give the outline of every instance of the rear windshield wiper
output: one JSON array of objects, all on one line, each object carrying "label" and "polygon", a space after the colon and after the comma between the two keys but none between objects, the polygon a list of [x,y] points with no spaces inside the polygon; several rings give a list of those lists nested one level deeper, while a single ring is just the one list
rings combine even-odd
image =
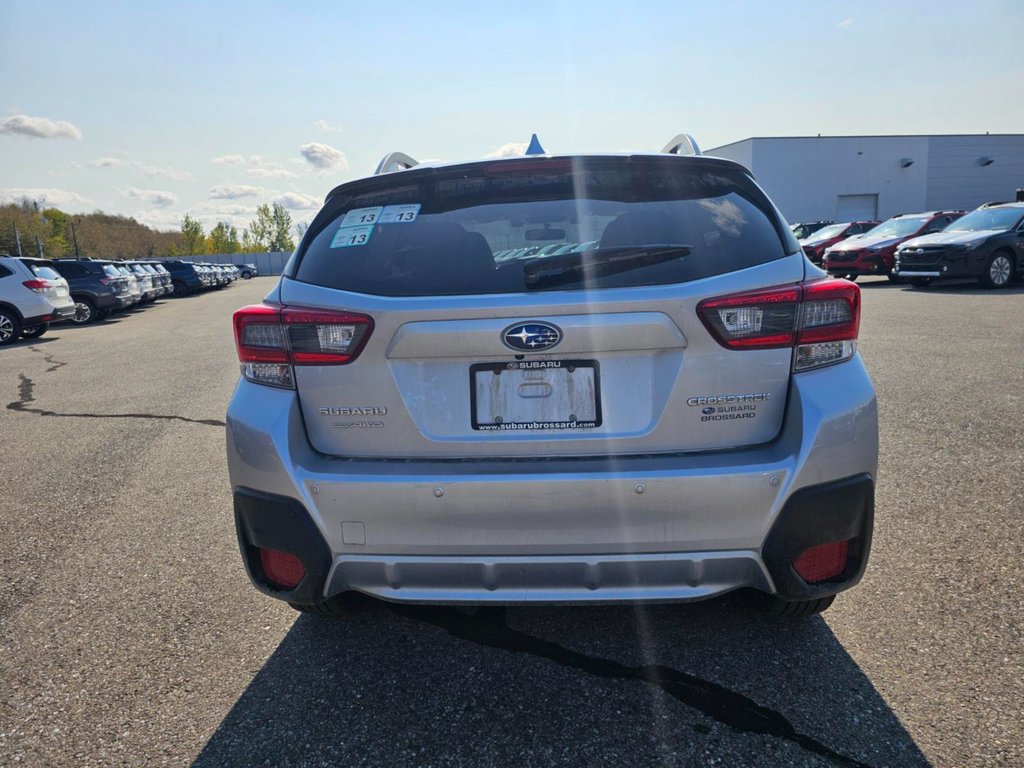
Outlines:
[{"label": "rear windshield wiper", "polygon": [[694,247],[682,244],[648,244],[650,245],[616,247],[597,249],[532,260],[523,267],[526,288],[533,290],[612,275],[681,258],[691,254]]}]

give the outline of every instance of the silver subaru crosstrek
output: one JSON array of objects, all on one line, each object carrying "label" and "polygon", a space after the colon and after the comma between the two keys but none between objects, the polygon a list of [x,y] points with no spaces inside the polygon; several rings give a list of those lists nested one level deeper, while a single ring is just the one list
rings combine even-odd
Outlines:
[{"label": "silver subaru crosstrek", "polygon": [[857,349],[861,298],[855,284],[831,278],[807,261],[787,224],[745,168],[676,143],[660,154],[537,156],[425,167],[399,152],[384,159],[376,175],[334,188],[264,303],[237,310],[234,327],[242,373],[227,416],[227,449],[237,531],[245,566],[256,588],[308,612],[336,615],[359,593],[395,602],[450,604],[580,604],[693,601],[741,589],[775,615],[804,615],[822,610],[863,575],[871,544],[878,440],[875,392]]}]

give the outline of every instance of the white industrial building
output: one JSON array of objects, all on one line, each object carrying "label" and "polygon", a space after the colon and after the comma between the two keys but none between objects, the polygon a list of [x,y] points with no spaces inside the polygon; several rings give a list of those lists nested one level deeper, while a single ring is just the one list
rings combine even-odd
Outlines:
[{"label": "white industrial building", "polygon": [[800,137],[755,137],[707,150],[704,154],[731,159],[747,167],[790,222],[819,220],[850,221],[876,219],[883,220],[895,214],[942,209],[972,209],[986,202],[1015,199],[1017,189],[1024,186],[1024,134],[978,135]]}]

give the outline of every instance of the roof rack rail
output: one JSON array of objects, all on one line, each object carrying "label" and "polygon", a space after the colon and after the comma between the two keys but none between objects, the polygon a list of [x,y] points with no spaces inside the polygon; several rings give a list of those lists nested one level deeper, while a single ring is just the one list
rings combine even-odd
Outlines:
[{"label": "roof rack rail", "polygon": [[395,151],[388,154],[382,159],[375,170],[374,175],[379,175],[412,168],[420,163],[405,153]]},{"label": "roof rack rail", "polygon": [[1008,204],[1016,201],[991,201],[983,203],[980,207],[984,208]]},{"label": "roof rack rail", "polygon": [[702,153],[695,139],[690,134],[682,133],[673,138],[661,151],[665,153],[683,156],[700,156]]}]

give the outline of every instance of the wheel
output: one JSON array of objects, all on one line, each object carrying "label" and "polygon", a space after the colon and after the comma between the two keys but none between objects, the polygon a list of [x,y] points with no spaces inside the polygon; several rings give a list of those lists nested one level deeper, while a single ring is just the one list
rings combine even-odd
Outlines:
[{"label": "wheel", "polygon": [[890,283],[897,284],[901,284],[903,281],[903,279],[896,275],[889,273],[887,277]]},{"label": "wheel", "polygon": [[94,303],[86,297],[74,297],[75,305],[75,314],[72,318],[72,322],[77,325],[81,325],[88,324],[97,318],[97,311]]},{"label": "wheel", "polygon": [[341,593],[323,602],[313,605],[308,605],[288,603],[295,611],[331,618],[339,618],[349,615],[365,604],[370,599],[360,593],[350,591]]},{"label": "wheel", "polygon": [[173,284],[174,291],[173,292],[174,296],[180,298],[188,296],[190,292],[187,286],[183,282],[175,281]]},{"label": "wheel", "polygon": [[249,271],[243,271],[240,276],[244,279],[249,280],[247,279],[251,279],[252,275]]},{"label": "wheel", "polygon": [[6,345],[12,343],[18,339],[21,333],[21,327],[19,318],[11,311],[4,308],[0,307],[0,346]]},{"label": "wheel", "polygon": [[22,328],[21,334],[22,338],[37,338],[45,334],[49,327],[49,323],[44,323],[34,326]]},{"label": "wheel", "polygon": [[849,274],[844,274],[840,276],[843,279],[853,282],[857,280],[859,274],[855,273],[847,273]]},{"label": "wheel", "polygon": [[820,613],[828,609],[835,599],[835,594],[818,599],[797,601],[784,601],[772,595],[755,591],[750,596],[750,601],[755,609],[770,616],[778,618],[800,618]]},{"label": "wheel", "polygon": [[911,278],[910,283],[913,287],[917,288],[921,288],[929,286],[933,281],[934,278],[926,277],[920,277],[916,278]]},{"label": "wheel", "polygon": [[1013,257],[1004,251],[996,251],[989,259],[986,265],[985,272],[980,279],[981,284],[988,288],[996,289],[1008,286],[1012,280],[1014,272]]}]

